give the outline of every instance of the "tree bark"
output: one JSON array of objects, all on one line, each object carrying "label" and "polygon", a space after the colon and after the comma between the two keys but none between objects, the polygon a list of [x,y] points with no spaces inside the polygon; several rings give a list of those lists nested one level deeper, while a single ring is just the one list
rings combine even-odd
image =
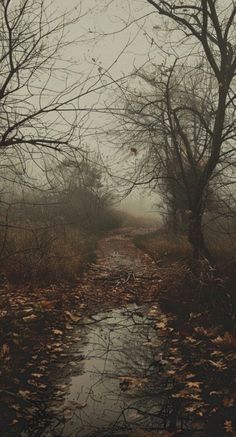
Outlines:
[{"label": "tree bark", "polygon": [[190,217],[189,221],[188,238],[191,245],[193,249],[193,255],[195,259],[199,260],[203,258],[210,260],[211,256],[209,251],[205,242],[204,235],[202,229],[202,214],[197,211],[192,211]]}]

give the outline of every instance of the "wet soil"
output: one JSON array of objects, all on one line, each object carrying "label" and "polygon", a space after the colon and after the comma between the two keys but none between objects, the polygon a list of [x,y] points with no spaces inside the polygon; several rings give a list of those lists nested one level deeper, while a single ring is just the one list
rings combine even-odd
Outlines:
[{"label": "wet soil", "polygon": [[[199,314],[192,312],[182,322],[171,312],[162,312],[157,301],[163,293],[162,272],[148,255],[135,247],[132,237],[151,230],[124,229],[113,232],[101,241],[97,253],[97,262],[91,265],[75,287],[63,284],[59,287],[52,286],[47,289],[2,290],[1,331],[2,335],[1,358],[1,436],[20,436],[24,437],[45,436],[128,436],[214,436],[235,435],[236,423],[235,394],[236,354],[232,342],[226,342],[215,332],[199,327]],[[181,301],[176,300],[176,307],[181,306]]]},{"label": "wet soil", "polygon": [[[136,233],[131,229],[114,232],[100,242],[97,255],[97,263],[89,266],[83,278],[79,278],[77,284],[58,284],[43,288],[30,285],[16,288],[4,283],[0,288],[0,361],[1,365],[0,374],[0,435],[5,437],[20,435],[23,429],[30,435],[39,435],[44,425],[50,417],[47,412],[48,399],[52,399],[64,396],[60,379],[64,380],[74,369],[75,360],[73,346],[76,341],[74,334],[75,329],[83,330],[87,323],[84,318],[105,310],[136,302],[150,300],[151,294],[145,292],[145,284],[146,280],[155,284],[155,266],[152,260],[140,251],[136,250],[132,242],[132,236]],[[81,356],[77,350],[76,364]],[[150,271],[148,279],[143,277]],[[148,232],[140,229],[136,232]],[[83,317],[83,323],[79,323]]]}]

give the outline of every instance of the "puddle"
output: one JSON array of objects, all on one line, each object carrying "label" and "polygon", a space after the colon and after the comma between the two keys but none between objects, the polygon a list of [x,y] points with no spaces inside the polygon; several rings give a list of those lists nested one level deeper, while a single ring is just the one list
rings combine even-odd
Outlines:
[{"label": "puddle", "polygon": [[101,245],[100,250],[97,257],[97,265],[101,263],[102,267],[114,272],[114,271],[125,272],[140,273],[140,271],[147,271],[150,273],[154,270],[155,264],[153,260],[151,260],[149,256],[145,254],[135,247],[133,243],[130,239],[113,237],[106,241]]},{"label": "puddle", "polygon": [[41,436],[78,436],[82,437],[89,436],[126,436],[125,431],[148,425],[150,429],[165,426],[162,415],[163,405],[166,401],[166,383],[163,379],[161,370],[164,353],[164,345],[162,338],[158,336],[158,331],[153,328],[153,321],[143,314],[144,309],[133,306],[128,309],[122,310],[116,310],[96,315],[87,329],[86,344],[80,346],[80,351],[84,357],[83,362],[82,373],[71,377],[69,387],[63,404],[54,421]]},{"label": "puddle", "polygon": [[127,255],[119,252],[112,252],[110,255],[109,262],[109,266],[111,270],[119,269],[122,270],[127,269],[133,272],[135,271],[135,272],[139,270],[142,266],[142,263],[140,259],[136,257],[130,257],[132,256],[127,257]]}]

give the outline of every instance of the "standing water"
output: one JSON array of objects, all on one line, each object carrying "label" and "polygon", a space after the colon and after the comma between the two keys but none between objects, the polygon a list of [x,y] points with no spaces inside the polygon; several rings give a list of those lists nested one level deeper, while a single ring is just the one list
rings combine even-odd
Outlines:
[{"label": "standing water", "polygon": [[115,310],[110,312],[99,314],[93,318],[87,329],[86,343],[82,349],[83,358],[83,369],[82,374],[71,377],[69,388],[61,409],[60,419],[57,412],[57,417],[42,436],[78,436],[82,437],[89,436],[128,436],[129,430],[145,427],[152,429],[163,428],[163,420],[162,413],[166,395],[166,380],[164,389],[160,370],[164,360],[163,341],[153,326],[152,320],[144,315],[144,310],[133,306],[123,310]]}]

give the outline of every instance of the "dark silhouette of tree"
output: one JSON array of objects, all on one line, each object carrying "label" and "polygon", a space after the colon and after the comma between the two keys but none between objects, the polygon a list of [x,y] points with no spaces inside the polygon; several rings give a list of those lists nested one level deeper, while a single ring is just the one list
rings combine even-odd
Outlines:
[{"label": "dark silhouette of tree", "polygon": [[[1,0],[0,5],[0,150],[6,161],[4,169],[8,165],[13,174],[12,179],[16,172],[26,174],[29,160],[42,169],[46,155],[58,156],[58,152],[73,155],[74,151],[82,150],[81,141],[81,133],[90,110],[88,101],[82,101],[85,97],[104,88],[107,84],[100,82],[102,75],[92,69],[81,67],[71,54],[72,46],[79,42],[70,40],[71,30],[76,28],[81,37],[80,22],[87,12],[82,11],[82,1],[77,7],[62,14],[56,9],[53,1],[47,0],[34,1],[30,0]],[[42,160],[42,151],[44,155]]]},{"label": "dark silhouette of tree", "polygon": [[[219,175],[227,174],[235,164],[235,102],[236,46],[235,27],[236,7],[232,1],[225,4],[215,1],[160,1],[146,0],[155,10],[160,17],[154,30],[157,46],[163,50],[165,61],[158,65],[151,62],[146,67],[137,69],[133,75],[133,82],[122,88],[116,109],[111,109],[119,121],[118,134],[121,142],[138,151],[140,164],[134,178],[136,184],[160,185],[162,190],[171,190],[176,200],[187,213],[188,225],[188,237],[193,249],[194,256],[198,259],[211,258],[203,236],[203,216],[210,203],[209,195]],[[165,38],[159,38],[159,32],[165,32]],[[159,24],[163,17],[163,25]]]},{"label": "dark silhouette of tree", "polygon": [[[214,82],[215,94],[212,101],[213,111],[210,125],[208,112],[203,113],[190,102],[178,107],[171,105],[170,86],[166,87],[166,94],[172,138],[176,152],[176,158],[182,168],[179,150],[179,138],[184,146],[193,170],[196,169],[192,145],[192,129],[183,126],[183,119],[191,115],[198,119],[198,123],[205,129],[208,138],[207,145],[200,163],[200,169],[191,188],[192,192],[190,203],[189,239],[194,249],[195,257],[207,256],[202,230],[202,218],[204,210],[204,195],[212,175],[220,164],[222,157],[230,156],[235,152],[232,143],[235,138],[235,126],[234,122],[235,102],[234,82],[236,69],[235,27],[236,7],[234,2],[219,2],[211,0],[192,1],[188,2],[182,1],[162,1],[146,0],[161,16],[165,17],[175,25],[173,32],[181,32],[184,36],[182,43],[187,42],[195,44],[195,52],[201,60],[202,66],[207,65],[207,75]],[[184,176],[183,170],[183,179],[187,190],[189,193],[188,181]],[[201,68],[199,64],[195,68],[196,76]],[[166,85],[171,82],[171,73]],[[224,146],[226,142],[230,143],[226,149]],[[172,73],[175,65],[171,69]]]},{"label": "dark silhouette of tree", "polygon": [[[106,227],[113,226],[116,219],[109,208],[114,200],[106,182],[103,167],[98,156],[90,154],[84,155],[84,159],[79,161],[67,159],[60,163],[51,173],[52,199],[57,200],[57,205],[51,209],[51,213],[55,215],[55,219],[60,218],[64,223],[79,227],[92,232]],[[50,196],[47,202],[50,203]]]}]

